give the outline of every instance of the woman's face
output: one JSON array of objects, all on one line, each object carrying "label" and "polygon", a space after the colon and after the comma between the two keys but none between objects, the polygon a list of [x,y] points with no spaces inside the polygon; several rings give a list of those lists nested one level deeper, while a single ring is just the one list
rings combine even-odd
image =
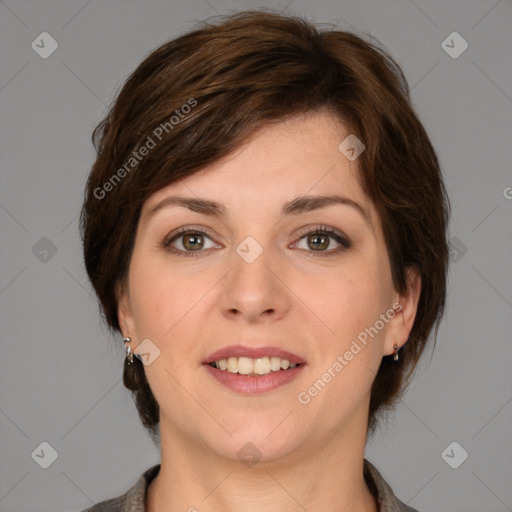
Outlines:
[{"label": "woman's face", "polygon": [[[324,113],[310,113],[258,130],[248,142],[228,157],[158,191],[145,202],[140,218],[125,292],[120,296],[119,313],[123,334],[133,337],[132,350],[143,341],[146,376],[160,408],[162,437],[180,438],[220,456],[236,459],[251,451],[268,460],[287,456],[292,459],[326,446],[325,439],[351,447],[356,438],[364,444],[371,386],[383,356],[393,353],[394,342],[401,347],[407,339],[414,319],[419,287],[412,299],[394,291],[380,219],[358,182],[357,160],[351,161],[337,148],[349,134],[335,118]],[[170,197],[195,201],[188,206],[170,201]],[[287,360],[301,364],[293,368],[278,370]],[[318,199],[327,196],[346,198],[344,202]],[[222,359],[226,361],[217,369],[207,363]],[[216,204],[208,207],[198,201]]]}]

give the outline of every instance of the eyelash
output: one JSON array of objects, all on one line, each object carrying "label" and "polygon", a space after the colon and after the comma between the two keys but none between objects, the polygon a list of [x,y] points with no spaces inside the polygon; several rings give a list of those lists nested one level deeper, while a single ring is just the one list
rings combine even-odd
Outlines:
[{"label": "eyelash", "polygon": [[[339,247],[326,251],[305,251],[311,253],[307,256],[314,257],[326,257],[338,254],[343,251],[351,247],[351,243],[349,239],[331,228],[323,225],[318,225],[313,228],[309,228],[299,233],[299,241],[311,234],[328,235],[341,245]],[[198,256],[206,250],[190,251],[185,251],[174,248],[171,244],[177,239],[187,234],[203,236],[211,238],[208,233],[200,229],[195,229],[190,226],[180,228],[164,240],[163,247],[172,252],[178,255],[188,257],[194,257]]]}]

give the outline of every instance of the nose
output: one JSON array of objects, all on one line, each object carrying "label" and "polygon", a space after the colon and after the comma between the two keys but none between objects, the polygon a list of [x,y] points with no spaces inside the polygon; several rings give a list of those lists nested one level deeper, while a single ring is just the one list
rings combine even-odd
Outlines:
[{"label": "nose", "polygon": [[[254,255],[255,246],[239,244],[238,251],[233,251],[230,263],[232,268],[227,274],[220,302],[223,314],[230,319],[248,323],[265,323],[281,319],[286,315],[290,307],[290,293],[282,277],[285,273],[283,268],[279,264],[277,258],[271,258],[271,251],[260,246],[263,250],[254,260],[248,256],[252,250]],[[249,250],[244,252],[248,246]]]}]

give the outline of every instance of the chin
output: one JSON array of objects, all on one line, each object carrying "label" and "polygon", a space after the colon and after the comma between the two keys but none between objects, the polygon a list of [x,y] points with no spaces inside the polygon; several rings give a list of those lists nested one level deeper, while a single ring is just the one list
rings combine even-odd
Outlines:
[{"label": "chin", "polygon": [[205,441],[218,456],[240,462],[250,467],[257,462],[272,462],[296,453],[297,448],[306,441],[290,436],[290,428],[286,428],[273,418],[272,421],[253,423],[250,428],[242,422],[235,428],[230,429],[231,437],[227,434],[220,437],[217,434]]}]

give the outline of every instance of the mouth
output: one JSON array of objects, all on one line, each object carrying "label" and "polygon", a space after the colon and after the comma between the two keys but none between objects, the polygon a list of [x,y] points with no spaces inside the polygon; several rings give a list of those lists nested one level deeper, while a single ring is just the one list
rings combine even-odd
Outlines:
[{"label": "mouth", "polygon": [[268,347],[252,348],[239,345],[224,348],[210,355],[203,363],[220,371],[252,377],[261,377],[271,373],[286,372],[292,370],[305,364],[304,360],[295,354],[275,347]]},{"label": "mouth", "polygon": [[212,362],[208,365],[217,369],[235,374],[246,375],[252,377],[258,377],[266,375],[272,372],[280,372],[295,368],[303,363],[290,363],[289,360],[278,357],[270,357],[266,356],[261,358],[235,357],[231,357]]}]

